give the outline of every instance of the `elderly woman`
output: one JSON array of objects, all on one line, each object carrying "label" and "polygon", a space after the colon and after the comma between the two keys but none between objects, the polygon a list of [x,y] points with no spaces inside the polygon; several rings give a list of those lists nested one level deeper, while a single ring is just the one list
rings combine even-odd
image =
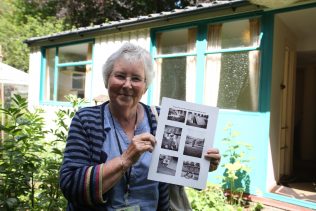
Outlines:
[{"label": "elderly woman", "polygon": [[[62,166],[60,172],[60,186],[68,202],[68,210],[169,210],[169,188],[168,184],[147,180],[148,171],[152,152],[155,146],[155,134],[157,123],[154,115],[151,111],[149,106],[140,103],[141,98],[146,91],[154,76],[150,54],[141,47],[127,43],[109,57],[104,66],[103,73],[105,86],[108,90],[109,101],[99,106],[82,108],[76,114],[72,121],[69,132]],[[209,149],[205,157],[212,160],[210,170],[216,169],[220,159],[218,149]]]}]

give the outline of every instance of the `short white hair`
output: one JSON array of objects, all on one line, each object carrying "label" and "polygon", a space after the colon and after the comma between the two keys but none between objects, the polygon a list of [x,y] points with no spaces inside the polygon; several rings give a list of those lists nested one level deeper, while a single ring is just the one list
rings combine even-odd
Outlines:
[{"label": "short white hair", "polygon": [[104,80],[105,88],[108,88],[108,83],[109,77],[111,74],[113,70],[114,65],[116,61],[122,58],[133,62],[137,62],[141,61],[143,64],[145,73],[145,77],[146,89],[148,88],[151,83],[153,79],[155,74],[153,69],[152,58],[149,52],[143,48],[137,45],[135,45],[131,43],[124,43],[120,49],[119,49],[111,55],[110,56],[107,60],[103,66],[102,70],[103,80]]}]

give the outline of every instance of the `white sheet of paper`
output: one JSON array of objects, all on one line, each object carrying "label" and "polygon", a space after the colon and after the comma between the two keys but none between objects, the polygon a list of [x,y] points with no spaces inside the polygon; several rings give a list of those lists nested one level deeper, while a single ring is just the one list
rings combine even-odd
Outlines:
[{"label": "white sheet of paper", "polygon": [[215,132],[219,108],[208,106],[167,98],[163,97],[162,101],[156,134],[156,139],[157,143],[153,152],[152,158],[149,170],[148,179],[158,181],[180,185],[194,188],[203,189],[206,187],[207,178],[209,169],[209,161],[203,157],[207,150],[213,146]]}]

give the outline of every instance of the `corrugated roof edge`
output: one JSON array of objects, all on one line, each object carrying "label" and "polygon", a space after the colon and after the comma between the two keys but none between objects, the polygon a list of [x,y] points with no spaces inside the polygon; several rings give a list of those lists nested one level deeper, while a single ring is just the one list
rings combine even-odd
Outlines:
[{"label": "corrugated roof edge", "polygon": [[132,18],[119,21],[112,21],[108,23],[92,26],[87,27],[83,27],[73,30],[64,31],[59,33],[38,37],[34,37],[24,40],[24,43],[28,44],[29,46],[33,44],[38,42],[54,40],[59,38],[63,38],[68,36],[77,35],[81,36],[98,31],[108,30],[111,29],[116,28],[118,29],[124,27],[160,21],[164,19],[174,18],[184,16],[190,14],[196,14],[207,11],[214,11],[231,7],[232,8],[252,4],[247,0],[228,0],[224,1],[222,0],[218,0],[210,3],[206,3],[200,4],[196,6],[190,6],[183,9],[177,9],[169,12],[165,12],[150,14],[146,16],[139,16],[135,18]]}]

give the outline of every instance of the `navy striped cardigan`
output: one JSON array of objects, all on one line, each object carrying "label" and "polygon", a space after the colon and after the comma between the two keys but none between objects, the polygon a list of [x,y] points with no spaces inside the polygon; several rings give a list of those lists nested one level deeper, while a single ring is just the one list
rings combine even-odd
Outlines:
[{"label": "navy striped cardigan", "polygon": [[[104,108],[107,102],[101,105],[90,107],[86,107],[81,109],[77,112],[72,120],[69,131],[65,149],[63,162],[60,171],[60,187],[64,195],[68,201],[68,205],[67,210],[105,210],[106,198],[106,194],[102,194],[102,170],[107,167],[101,161],[101,151],[103,143],[106,139],[106,133],[104,127]],[[158,210],[169,210],[169,193],[168,184],[164,183],[159,183],[159,195]],[[155,135],[157,125],[157,121],[149,106],[142,104],[147,114],[152,134]],[[159,111],[158,107],[155,108]]]}]

